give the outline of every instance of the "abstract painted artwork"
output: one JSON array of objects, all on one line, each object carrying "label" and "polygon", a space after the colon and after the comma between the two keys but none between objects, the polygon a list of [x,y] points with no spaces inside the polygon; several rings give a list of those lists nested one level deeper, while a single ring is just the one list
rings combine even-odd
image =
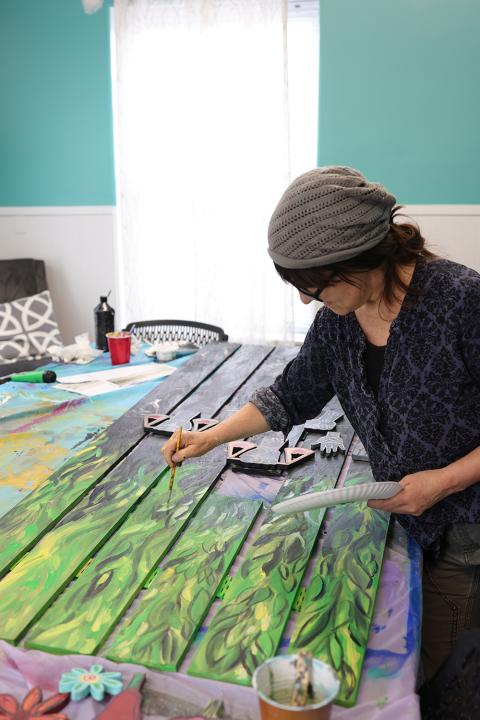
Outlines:
[{"label": "abstract painted artwork", "polygon": [[[85,563],[114,533],[137,503],[156,483],[165,468],[165,463],[160,453],[161,439],[154,436],[148,436],[87,496],[63,518],[57,526],[40,540],[33,549],[22,558],[14,568],[0,583],[0,638],[16,643],[35,620],[40,616],[78,572]],[[18,604],[18,597],[22,597],[22,604]],[[165,476],[161,482],[169,483]]]},{"label": "abstract painted artwork", "polygon": [[[41,504],[39,508],[58,516],[58,508],[77,503],[44,538],[38,539],[38,526],[34,523],[25,526],[16,512],[17,508],[0,520],[0,533],[12,520],[12,514],[17,518],[15,536],[28,533],[36,537],[38,541],[34,548],[17,563],[14,570],[0,584],[0,637],[11,642],[17,642],[75,576],[83,565],[108,539],[124,521],[127,515],[156,482],[165,465],[160,449],[164,441],[161,437],[148,435],[117,465],[112,459],[113,468],[100,483],[95,459],[99,457],[103,468],[106,458],[101,451],[101,438],[106,438],[116,460],[123,454],[121,450],[123,438],[119,434],[119,426],[132,438],[132,425],[143,433],[143,416],[138,417],[137,409],[133,408],[87,448],[80,451],[68,465],[67,474],[59,484],[49,483],[38,490],[51,502]],[[217,388],[208,377],[213,362],[205,363],[203,379],[207,378],[198,391],[200,401],[209,406],[213,413],[218,411],[235,390],[270,353],[272,348],[248,345],[231,358],[232,365],[225,378],[225,367],[219,367],[218,374],[222,381]],[[176,388],[182,388],[175,373],[162,383],[157,392],[168,396],[171,403],[173,397],[169,381],[176,377]],[[12,614],[15,595],[24,593],[28,595],[20,613]],[[218,352],[225,359],[226,349],[213,348],[212,355],[218,368]],[[195,394],[187,397],[180,407],[193,407]],[[91,492],[82,499],[81,489],[84,485]],[[28,509],[33,515],[36,503],[32,500]],[[187,382],[180,391],[183,398],[188,386]],[[12,555],[16,551],[8,534]],[[198,371],[192,375],[198,383]],[[36,588],[36,593],[28,592],[29,588]],[[28,545],[23,535],[24,547]]]}]

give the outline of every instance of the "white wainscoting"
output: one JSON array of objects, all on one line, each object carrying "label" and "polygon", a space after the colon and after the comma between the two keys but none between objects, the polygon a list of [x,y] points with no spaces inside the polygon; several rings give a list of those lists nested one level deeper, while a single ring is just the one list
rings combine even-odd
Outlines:
[{"label": "white wainscoting", "polygon": [[116,303],[115,270],[115,207],[0,207],[0,259],[25,258],[43,259],[46,263],[48,284],[52,295],[54,309],[65,344],[72,342],[75,335],[87,331],[93,341],[94,335],[93,307],[98,304],[99,297],[111,290],[110,301],[114,308]]},{"label": "white wainscoting", "polygon": [[[31,257],[45,260],[56,314],[65,342],[71,342],[76,334],[87,330],[93,340],[93,309],[100,295],[112,290],[111,303],[115,308],[118,295],[116,284],[115,254],[115,207],[0,207],[0,259]],[[412,205],[404,207],[404,212],[418,222],[429,246],[440,255],[469,266],[480,272],[480,205]],[[301,341],[314,315],[314,304],[305,307],[295,298],[296,339]]]},{"label": "white wainscoting", "polygon": [[404,212],[415,220],[419,226],[427,242],[427,246],[438,254],[451,260],[468,266],[480,272],[480,205],[410,205],[404,207]]}]

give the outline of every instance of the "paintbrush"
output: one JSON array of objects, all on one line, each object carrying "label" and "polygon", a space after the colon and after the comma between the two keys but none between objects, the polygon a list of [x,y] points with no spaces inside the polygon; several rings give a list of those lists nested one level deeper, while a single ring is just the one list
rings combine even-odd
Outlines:
[{"label": "paintbrush", "polygon": [[295,660],[295,671],[294,684],[291,702],[292,706],[304,706],[307,702],[307,698],[313,698],[312,673],[312,653],[308,652],[300,651]]},{"label": "paintbrush", "polygon": [[[171,491],[173,487],[174,477],[175,479],[176,465],[175,463],[171,470],[169,482],[169,491]],[[177,454],[179,450],[181,442],[182,432],[182,427],[180,426],[177,438],[176,451]],[[182,463],[178,463],[179,465]]]}]

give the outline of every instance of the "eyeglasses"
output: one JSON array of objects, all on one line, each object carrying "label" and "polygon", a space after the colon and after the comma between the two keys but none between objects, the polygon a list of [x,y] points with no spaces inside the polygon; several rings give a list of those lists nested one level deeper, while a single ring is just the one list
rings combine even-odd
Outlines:
[{"label": "eyeglasses", "polygon": [[299,287],[295,286],[298,291],[303,295],[311,298],[317,301],[320,301],[320,296],[325,288],[333,283],[335,277],[335,273],[333,271],[325,280],[318,289],[313,292],[313,293],[309,291]]},{"label": "eyeglasses", "polygon": [[320,288],[318,289],[313,293],[301,288],[296,288],[300,294],[304,296],[309,297],[317,301],[320,301],[320,295],[324,288]]}]

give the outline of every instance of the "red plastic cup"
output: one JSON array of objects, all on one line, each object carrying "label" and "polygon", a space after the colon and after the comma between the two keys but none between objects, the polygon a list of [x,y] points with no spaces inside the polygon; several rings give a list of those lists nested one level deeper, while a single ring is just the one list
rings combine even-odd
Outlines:
[{"label": "red plastic cup", "polygon": [[130,362],[131,343],[131,333],[124,331],[106,333],[109,351],[112,365],[116,365],[128,363]]}]

